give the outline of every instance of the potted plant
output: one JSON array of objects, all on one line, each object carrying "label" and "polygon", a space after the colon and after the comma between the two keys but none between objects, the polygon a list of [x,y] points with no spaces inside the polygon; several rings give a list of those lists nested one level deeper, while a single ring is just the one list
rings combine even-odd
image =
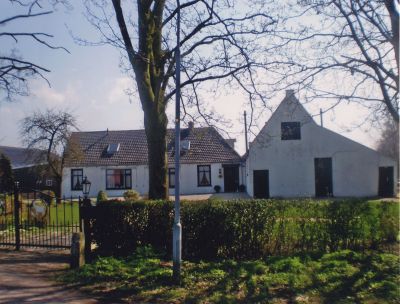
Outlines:
[{"label": "potted plant", "polygon": [[216,193],[219,193],[221,190],[221,186],[217,185],[213,187],[215,188],[214,189]]}]

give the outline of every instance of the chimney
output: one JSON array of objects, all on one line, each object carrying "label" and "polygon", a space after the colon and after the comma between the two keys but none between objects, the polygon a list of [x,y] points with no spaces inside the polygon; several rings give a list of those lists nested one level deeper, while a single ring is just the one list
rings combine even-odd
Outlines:
[{"label": "chimney", "polygon": [[237,139],[225,139],[225,140],[232,149],[234,149],[235,144],[236,140]]},{"label": "chimney", "polygon": [[191,131],[194,127],[194,122],[192,121],[191,120],[188,124],[188,127]]},{"label": "chimney", "polygon": [[286,92],[286,97],[289,97],[295,94],[294,90],[292,89],[287,89]]}]

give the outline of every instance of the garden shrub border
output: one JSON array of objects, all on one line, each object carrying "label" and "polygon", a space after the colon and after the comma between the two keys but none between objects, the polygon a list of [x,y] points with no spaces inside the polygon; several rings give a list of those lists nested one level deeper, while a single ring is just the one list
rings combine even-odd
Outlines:
[{"label": "garden shrub border", "polygon": [[[230,258],[237,259],[256,259],[271,255],[286,255],[304,252],[328,252],[345,249],[357,250],[369,248],[376,248],[381,244],[398,241],[398,224],[399,204],[395,202],[370,202],[359,198],[349,200],[326,201],[304,200],[272,200],[182,201],[181,218],[183,230],[183,258],[190,260],[209,260]],[[97,244],[97,254],[104,256],[127,256],[140,246],[149,245],[171,257],[172,246],[173,201],[147,201],[125,202],[111,200],[100,203],[84,214],[90,217],[92,240]]]}]

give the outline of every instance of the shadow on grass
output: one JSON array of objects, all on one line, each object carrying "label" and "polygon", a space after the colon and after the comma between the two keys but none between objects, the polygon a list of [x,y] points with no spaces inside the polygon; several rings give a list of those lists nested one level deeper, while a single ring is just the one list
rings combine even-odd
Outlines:
[{"label": "shadow on grass", "polygon": [[115,300],[120,299],[136,303],[276,303],[363,303],[366,299],[373,303],[392,303],[400,300],[398,286],[400,281],[397,269],[400,257],[390,254],[384,254],[375,252],[361,253],[346,250],[323,255],[319,257],[311,256],[273,257],[265,260],[247,261],[240,262],[229,260],[218,262],[183,262],[182,283],[179,287],[173,284],[171,262],[165,262],[149,248],[142,248],[131,257],[125,259],[107,258],[100,258],[92,264],[86,265],[81,270],[68,273],[64,278],[64,282],[81,282],[97,295],[102,294]]}]

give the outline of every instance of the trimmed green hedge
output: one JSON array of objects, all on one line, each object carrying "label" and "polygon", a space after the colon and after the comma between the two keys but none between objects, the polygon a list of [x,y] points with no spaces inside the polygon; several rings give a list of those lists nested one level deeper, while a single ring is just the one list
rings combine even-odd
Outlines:
[{"label": "trimmed green hedge", "polygon": [[[253,259],[271,255],[284,255],[302,252],[327,252],[342,249],[354,249],[374,248],[382,244],[398,241],[398,224],[399,204],[394,202],[370,202],[352,199],[339,201],[286,200],[257,200],[203,201],[182,202],[181,217],[183,236],[183,259],[216,259],[220,258]],[[150,245],[161,252],[172,253],[173,202],[163,201],[130,202],[108,201],[90,209],[92,239],[98,246],[98,255],[129,255],[139,246]]]}]

